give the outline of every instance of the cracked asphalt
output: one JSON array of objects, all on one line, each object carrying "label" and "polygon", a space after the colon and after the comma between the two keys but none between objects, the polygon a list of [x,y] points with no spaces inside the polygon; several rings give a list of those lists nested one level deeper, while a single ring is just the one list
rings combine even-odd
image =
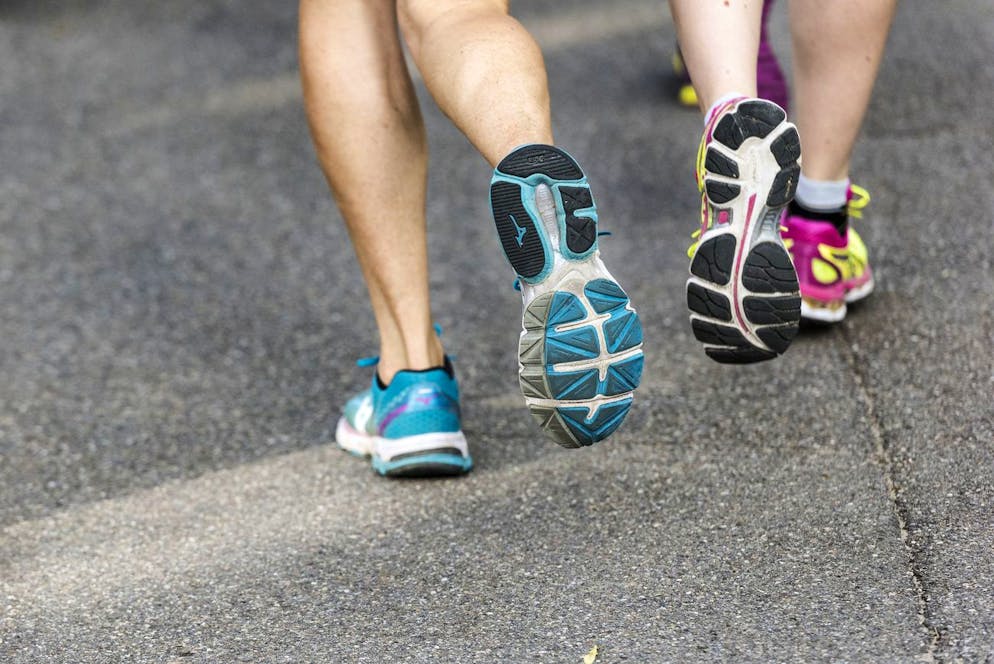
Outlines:
[{"label": "cracked asphalt", "polygon": [[[295,3],[178,0],[160,3],[9,0],[0,6],[0,473],[0,662],[579,662],[596,643],[599,662],[742,661],[994,662],[994,216],[994,6],[982,0],[902,2],[855,161],[854,176],[874,197],[859,227],[871,250],[878,291],[839,327],[807,329],[780,361],[735,369],[708,361],[689,331],[683,299],[687,243],[698,212],[692,170],[701,119],[671,102],[668,62],[673,32],[665,5],[658,1],[521,0],[514,10],[545,47],[558,139],[588,170],[606,230],[602,254],[641,312],[646,332],[646,377],[625,427],[607,443],[575,452],[543,440],[520,401],[515,376],[520,307],[488,216],[488,166],[423,95],[432,152],[429,213],[436,315],[458,360],[465,424],[477,467],[466,479],[388,482],[330,444],[339,407],[369,379],[352,361],[374,351],[373,325],[348,239],[314,160],[296,78]],[[774,17],[775,46],[787,56],[786,16],[782,6]]]}]

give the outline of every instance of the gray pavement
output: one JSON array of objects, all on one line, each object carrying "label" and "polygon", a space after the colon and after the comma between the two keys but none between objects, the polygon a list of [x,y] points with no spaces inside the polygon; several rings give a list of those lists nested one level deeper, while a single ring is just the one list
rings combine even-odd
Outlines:
[{"label": "gray pavement", "polygon": [[[0,662],[578,662],[596,643],[600,662],[733,661],[994,662],[994,281],[992,277],[994,6],[985,1],[903,2],[853,171],[874,199],[859,227],[871,248],[879,291],[837,328],[810,330],[776,363],[730,369],[707,360],[690,334],[682,302],[686,244],[697,212],[691,165],[701,120],[671,103],[665,87],[672,28],[662,2],[520,1],[515,10],[546,47],[558,141],[581,160],[593,181],[605,229],[603,255],[644,316],[647,350],[646,378],[626,427],[608,442],[583,451],[564,451],[540,437],[520,401],[515,378],[519,304],[487,214],[488,167],[424,96],[432,150],[430,220],[437,315],[458,358],[467,430],[478,469],[460,480],[390,482],[329,444],[340,405],[369,378],[351,360],[373,351],[373,329],[355,262],[310,148],[297,84],[294,3],[72,1],[60,3],[19,0],[0,4],[0,424]],[[776,44],[786,52],[785,15],[776,15]]]}]

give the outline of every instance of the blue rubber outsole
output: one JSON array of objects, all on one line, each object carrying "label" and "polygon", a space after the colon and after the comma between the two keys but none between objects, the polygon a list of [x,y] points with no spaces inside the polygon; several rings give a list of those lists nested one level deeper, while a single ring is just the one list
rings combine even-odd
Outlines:
[{"label": "blue rubber outsole", "polygon": [[629,307],[628,297],[616,282],[598,278],[586,284],[581,295],[566,291],[557,291],[540,296],[526,307],[524,320],[525,332],[519,346],[520,384],[533,415],[539,423],[558,443],[567,447],[586,446],[604,439],[618,428],[630,409],[634,391],[640,383],[644,361],[641,349],[643,338],[642,329],[637,313]]},{"label": "blue rubber outsole", "polygon": [[[643,370],[642,327],[626,293],[610,277],[597,255],[597,209],[585,176],[576,161],[561,149],[546,145],[527,145],[515,150],[497,165],[491,185],[491,205],[501,247],[525,288],[537,288],[523,314],[523,334],[519,346],[519,383],[533,416],[554,440],[565,447],[581,447],[602,440],[616,430],[628,412]],[[555,207],[555,218],[542,219],[537,198],[539,185],[545,185]]]}]

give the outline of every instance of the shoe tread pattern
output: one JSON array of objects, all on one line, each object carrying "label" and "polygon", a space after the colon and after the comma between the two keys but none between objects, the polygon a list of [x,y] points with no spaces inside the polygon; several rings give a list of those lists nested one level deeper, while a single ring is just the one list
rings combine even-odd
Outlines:
[{"label": "shoe tread pattern", "polygon": [[[587,257],[597,249],[597,224],[594,200],[579,165],[564,151],[549,145],[528,145],[514,151],[498,164],[496,170],[498,174],[524,180],[539,174],[545,183],[558,189],[565,218],[565,226],[562,241],[569,258],[579,260]],[[522,199],[526,195],[531,195],[531,188],[525,183],[496,179],[491,185],[491,206],[500,242],[508,260],[519,276],[527,280],[539,278],[551,268],[553,258],[547,243],[545,230],[539,227],[541,220],[532,218]],[[576,185],[563,184],[571,182]]]},{"label": "shoe tread pattern", "polygon": [[799,289],[796,273],[788,253],[783,247],[772,242],[764,242],[755,246],[746,258],[743,267],[742,283],[749,290],[755,293],[796,293]]},{"label": "shoe tread pattern", "polygon": [[728,303],[724,295],[692,281],[687,285],[688,307],[696,314],[728,323],[722,326],[714,320],[692,319],[692,327],[695,337],[707,346],[706,353],[715,360],[725,363],[750,363],[771,359],[785,352],[797,333],[800,316],[800,300],[796,277],[788,255],[782,247],[772,243],[761,243],[755,247],[745,259],[741,284],[752,293],[743,298],[742,308],[746,319],[755,327],[755,334],[767,348],[757,346],[737,328],[730,313],[726,316],[723,308],[714,303]]},{"label": "shoe tread pattern", "polygon": [[581,180],[584,175],[578,164],[565,152],[553,146],[545,145],[529,145],[512,152],[499,163],[496,170],[507,175],[524,179],[540,173],[556,180]]},{"label": "shoe tread pattern", "polygon": [[695,253],[691,266],[691,273],[704,280],[724,286],[729,283],[733,265],[736,241],[733,235],[725,234],[710,239],[701,244]]},{"label": "shoe tread pattern", "polygon": [[687,287],[687,300],[689,309],[703,316],[727,322],[732,322],[731,307],[728,298],[718,292],[708,289],[697,283],[691,282]]},{"label": "shoe tread pattern", "polygon": [[565,213],[566,243],[567,248],[577,256],[582,256],[592,249],[597,239],[597,223],[595,217],[581,216],[576,216],[576,212],[584,210],[591,210],[595,207],[589,187],[583,186],[574,187],[561,185],[558,189],[562,200],[563,208]]},{"label": "shoe tread pattern", "polygon": [[763,297],[747,296],[744,300],[743,307],[746,318],[753,324],[762,325],[793,324],[800,318],[801,298],[797,296],[775,297]]},{"label": "shoe tread pattern", "polygon": [[[525,332],[519,345],[520,383],[524,396],[559,402],[529,405],[537,423],[564,447],[587,446],[608,436],[621,424],[632,403],[632,393],[640,382],[644,359],[641,352],[642,330],[638,315],[628,307],[628,297],[616,282],[598,278],[585,285],[582,297],[568,291],[557,291],[540,296],[527,307],[524,319]],[[556,365],[590,362],[613,356],[620,356],[610,363],[602,379],[596,366],[557,370]],[[604,398],[612,399],[596,407],[592,413],[588,406],[592,401]],[[598,333],[596,321],[605,315],[606,319],[600,324],[602,335]]]},{"label": "shoe tread pattern", "polygon": [[[720,362],[747,363],[771,359],[784,352],[796,334],[800,316],[800,299],[795,269],[785,248],[777,242],[765,241],[743,248],[747,252],[740,266],[736,265],[737,242],[751,240],[728,233],[709,238],[699,246],[691,263],[691,274],[703,283],[690,279],[687,288],[687,303],[692,314],[692,326],[695,337],[706,345],[706,354]],[[713,144],[708,147],[705,160],[704,187],[708,203],[731,214],[733,202],[746,188],[740,180],[739,150],[749,138],[765,142],[755,144],[758,149],[769,149],[779,168],[766,195],[765,208],[756,214],[758,228],[776,227],[781,209],[793,199],[799,175],[800,141],[795,127],[783,124],[787,116],[776,104],[760,100],[745,101],[719,120],[712,133]],[[728,295],[730,285],[744,289],[740,312],[733,317]]]},{"label": "shoe tread pattern", "polygon": [[746,139],[752,137],[765,138],[787,117],[781,108],[772,103],[757,100],[740,103],[735,112],[728,114],[719,121],[712,134],[713,138],[732,150],[738,150]]},{"label": "shoe tread pattern", "polygon": [[500,242],[509,262],[518,275],[526,279],[536,277],[548,268],[551,260],[539,231],[524,205],[521,196],[522,190],[520,186],[510,182],[498,181],[491,184],[491,206]]}]

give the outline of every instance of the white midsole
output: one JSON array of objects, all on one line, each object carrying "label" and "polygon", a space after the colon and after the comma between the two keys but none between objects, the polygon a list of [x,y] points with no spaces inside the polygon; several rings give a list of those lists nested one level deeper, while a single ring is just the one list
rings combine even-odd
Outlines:
[{"label": "white midsole", "polygon": [[[802,300],[801,309],[801,318],[820,322],[833,323],[842,321],[847,316],[847,308],[845,304],[834,309],[811,306]],[[874,289],[875,283],[872,277],[860,287],[847,291],[844,298],[846,303],[853,303],[868,297]]]},{"label": "white midsole", "polygon": [[820,322],[833,323],[843,321],[847,313],[847,308],[844,304],[836,309],[813,307],[802,300],[801,307],[801,318]]},{"label": "white midsole", "polygon": [[344,449],[353,453],[363,456],[370,456],[373,452],[373,441],[376,437],[355,430],[348,422],[345,417],[341,417],[337,424],[335,438],[338,445]]},{"label": "white midsole", "polygon": [[340,447],[354,453],[365,456],[375,456],[385,461],[389,461],[398,456],[427,451],[452,448],[458,450],[464,458],[469,457],[468,446],[463,432],[442,432],[421,434],[394,439],[389,439],[357,432],[344,417],[339,420],[336,430],[336,441]]},{"label": "white midsole", "polygon": [[850,303],[858,301],[867,297],[871,294],[875,287],[875,282],[872,275],[867,282],[860,286],[846,292],[845,297],[846,302]]},{"label": "white midsole", "polygon": [[588,412],[588,419],[593,417],[594,415],[602,406],[633,399],[633,392],[626,392],[621,394],[609,396],[598,396],[592,399],[569,401],[550,399],[546,399],[535,397],[525,397],[526,404],[530,407],[543,408],[586,408]]}]

